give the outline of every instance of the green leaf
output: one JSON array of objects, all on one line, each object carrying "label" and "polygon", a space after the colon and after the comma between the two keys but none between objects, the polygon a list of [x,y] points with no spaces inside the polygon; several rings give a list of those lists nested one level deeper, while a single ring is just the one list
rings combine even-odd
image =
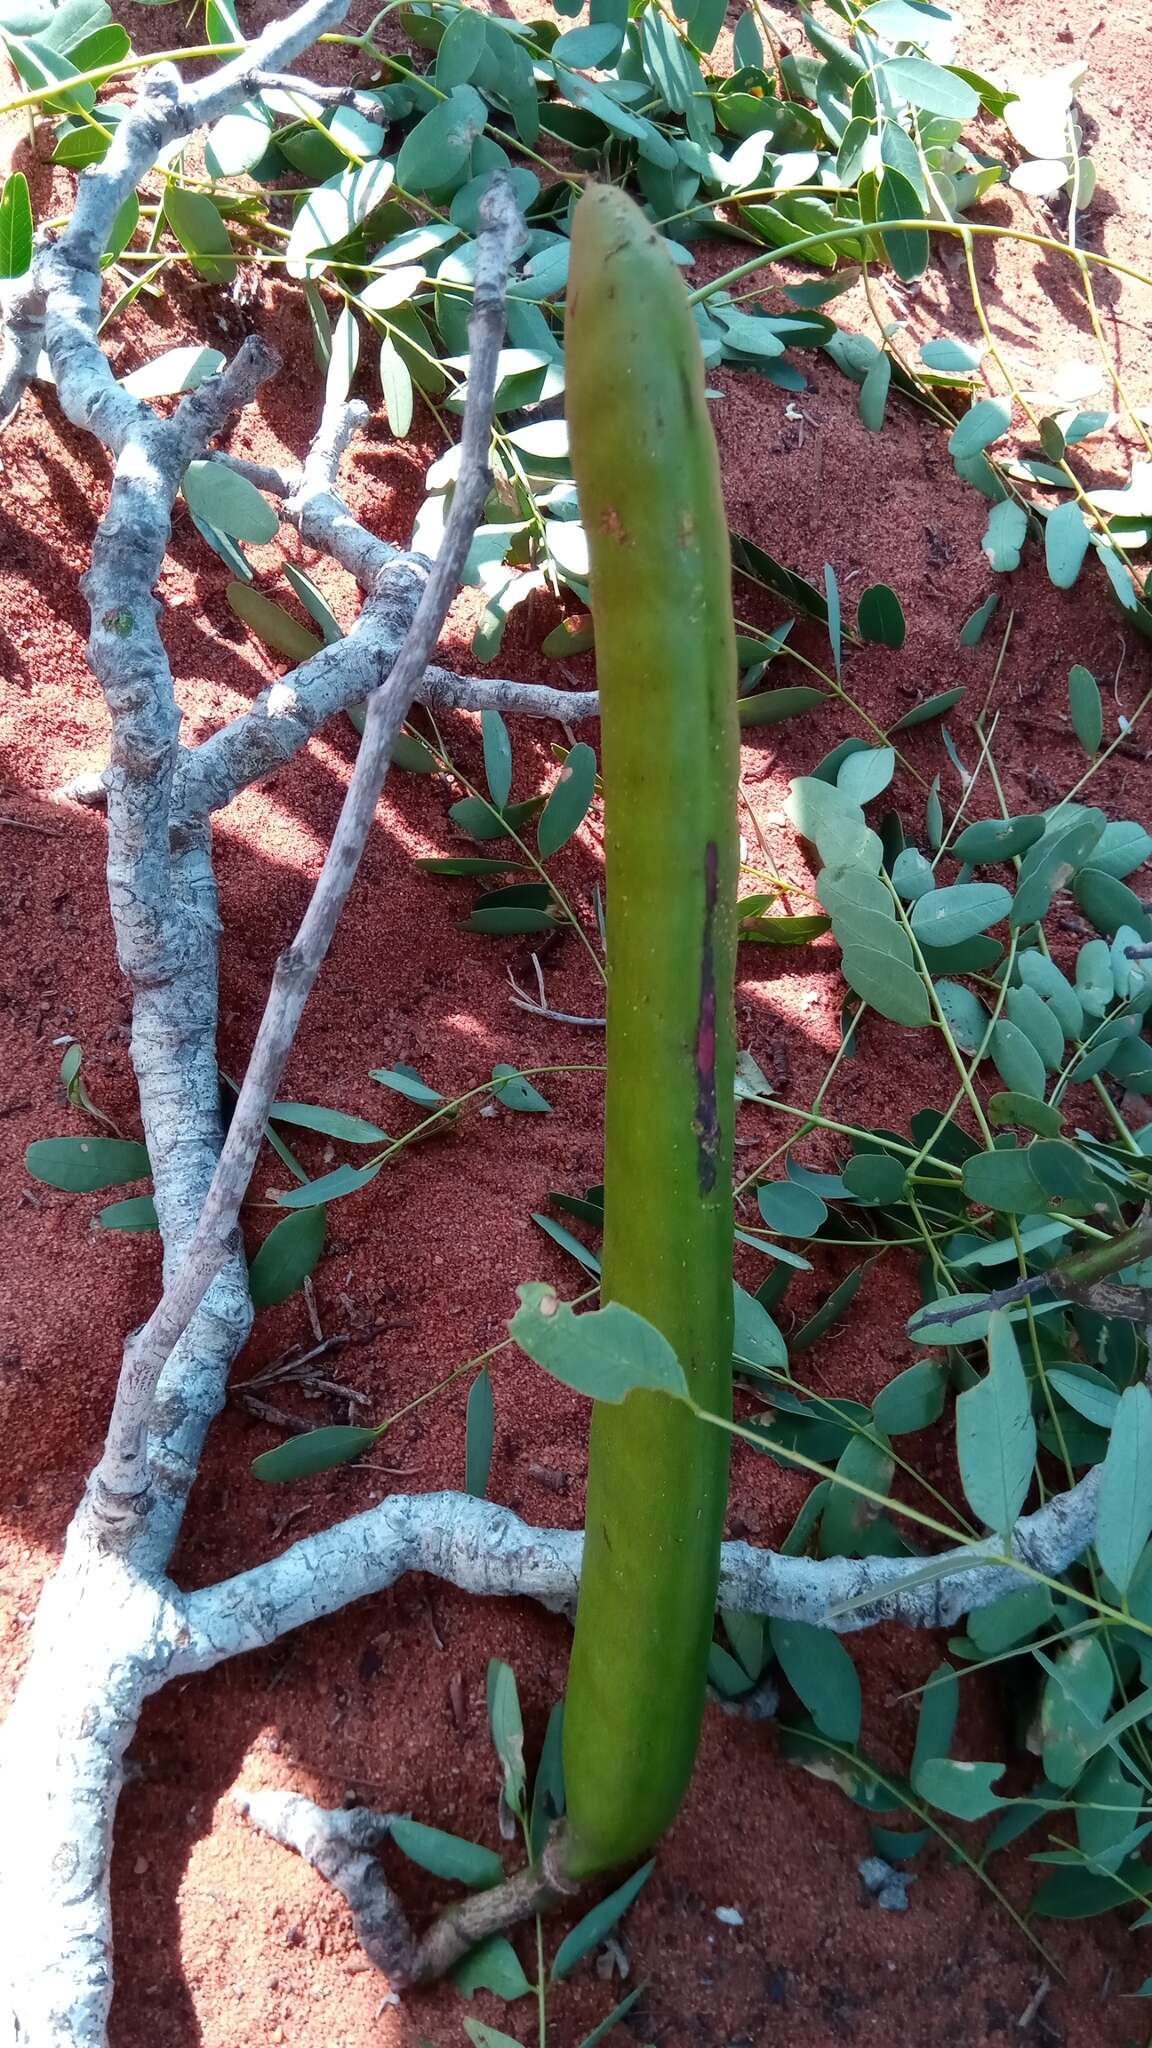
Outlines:
[{"label": "green leaf", "polygon": [[934,868],[917,848],[906,847],[898,855],[892,867],[891,876],[893,886],[902,901],[913,901],[933,890],[936,885]]},{"label": "green leaf", "polygon": [[[77,67],[52,47],[50,26],[44,38],[20,36],[9,29],[5,36],[6,53],[27,88],[35,92],[77,76]],[[45,108],[66,113],[89,111],[95,103],[95,89],[90,84],[65,91],[46,92],[42,103]]]},{"label": "green leaf", "polygon": [[230,283],[237,274],[237,264],[228,230],[217,206],[206,194],[188,191],[171,180],[166,187],[163,203],[164,215],[173,234],[188,254],[196,270],[213,282]]},{"label": "green leaf", "polygon": [[915,1784],[920,1769],[930,1759],[942,1759],[948,1756],[955,1730],[959,1706],[959,1682],[953,1668],[946,1663],[935,1667],[923,1691],[910,1776]]},{"label": "green leaf", "polygon": [[742,917],[738,934],[739,940],[781,946],[795,946],[809,944],[830,929],[831,919],[817,915],[805,916],[775,915]]},{"label": "green leaf", "polygon": [[899,958],[862,945],[852,945],[845,948],[842,957],[842,971],[850,987],[883,1016],[911,1027],[926,1025],[931,1021],[930,1001],[922,980],[913,967]]},{"label": "green leaf", "polygon": [[34,1142],[26,1148],[25,1165],[32,1177],[41,1183],[70,1192],[88,1193],[146,1178],[152,1173],[147,1151],[143,1145],[121,1139],[93,1137],[48,1139]]},{"label": "green leaf", "polygon": [[734,1283],[734,1323],[733,1352],[735,1364],[772,1371],[787,1371],[788,1357],[785,1342],[775,1322],[761,1302]]},{"label": "green leaf", "polygon": [[676,1354],[663,1335],[644,1319],[618,1302],[578,1315],[545,1283],[524,1283],[517,1290],[521,1305],[509,1324],[510,1334],[530,1358],[566,1385],[594,1399],[619,1403],[637,1387],[662,1392],[687,1399],[687,1384]]},{"label": "green leaf", "polygon": [[1046,1376],[1047,1384],[1075,1411],[1096,1427],[1111,1430],[1121,1397],[1115,1387],[1100,1374],[1086,1366],[1074,1371],[1049,1369]]},{"label": "green leaf", "polygon": [[1086,809],[1078,817],[1071,808],[1066,812],[1057,812],[1048,824],[1042,837],[1028,852],[1021,865],[1010,923],[1016,930],[1047,916],[1054,895],[1086,861],[1102,832],[1105,820],[1100,810]]},{"label": "green leaf", "polygon": [[930,1426],[939,1420],[944,1408],[947,1386],[945,1375],[936,1361],[923,1359],[909,1367],[883,1388],[872,1404],[876,1427],[888,1436],[910,1433]]},{"label": "green leaf", "polygon": [[956,461],[967,460],[980,453],[1007,432],[1011,424],[1012,412],[1010,403],[1006,400],[983,398],[976,401],[962,417],[953,431],[948,442],[949,451]]},{"label": "green leaf", "polygon": [[1111,1429],[1108,1448],[1101,1471],[1096,1540],[1097,1554],[1105,1572],[1122,1595],[1126,1593],[1152,1531],[1152,1396],[1145,1385],[1137,1384],[1123,1391]]},{"label": "green leaf", "polygon": [[166,351],[121,379],[122,388],[136,398],[148,400],[161,396],[174,395],[195,389],[219,371],[225,360],[224,354],[217,349],[193,345]]},{"label": "green leaf", "polygon": [[738,705],[740,725],[747,727],[777,723],[831,701],[828,693],[810,686],[792,686],[774,689],[740,698]]},{"label": "green leaf", "polygon": [[970,1762],[930,1756],[924,1760],[913,1777],[914,1789],[932,1805],[958,1819],[969,1821],[979,1820],[1006,1803],[992,1788],[996,1780],[1002,1776],[1006,1766],[1004,1762]]},{"label": "green leaf", "polygon": [[918,940],[938,947],[956,945],[982,933],[1006,916],[1013,906],[1009,890],[999,885],[983,883],[959,883],[924,894],[914,903],[910,916],[911,926]]},{"label": "green leaf", "polygon": [[901,1202],[906,1190],[906,1170],[903,1164],[891,1156],[873,1153],[860,1153],[846,1164],[843,1174],[845,1188],[857,1202],[870,1206],[881,1206]]},{"label": "green leaf", "polygon": [[1046,1137],[1059,1137],[1063,1127],[1063,1117],[1060,1110],[1029,1094],[1014,1090],[996,1091],[989,1099],[987,1111],[989,1123],[995,1127],[1016,1126]]},{"label": "green leaf", "polygon": [[877,1502],[855,1488],[864,1486],[872,1494],[884,1497],[890,1493],[894,1464],[890,1447],[884,1439],[874,1441],[862,1436],[853,1436],[839,1456],[835,1469],[838,1479],[853,1482],[849,1485],[832,1484],[821,1519],[820,1543],[822,1555],[830,1556],[867,1554],[871,1535],[880,1511]]},{"label": "green leaf", "polygon": [[285,252],[285,266],[288,277],[311,280],[323,275],[330,259],[326,253],[339,246],[387,197],[397,174],[391,161],[379,159],[339,172],[314,187],[295,217]]},{"label": "green leaf", "polygon": [[1089,543],[1090,531],[1080,504],[1074,500],[1067,500],[1048,514],[1045,527],[1045,560],[1050,581],[1057,587],[1064,589],[1072,587],[1078,578]]},{"label": "green leaf", "polygon": [[1033,1584],[1002,1596],[985,1608],[973,1611],[968,1618],[968,1635],[985,1657],[998,1656],[1006,1649],[1024,1641],[1050,1621],[1053,1606],[1051,1593],[1046,1586]]},{"label": "green leaf", "polygon": [[[492,1935],[471,1950],[452,1970],[453,1982],[463,1997],[471,1997],[479,1990],[488,1990],[508,2002],[530,1994],[533,1988],[509,1940],[504,1935]],[[482,2024],[473,2020],[470,2038],[480,2048],[503,2048],[508,2038],[494,2029],[480,2029]]]},{"label": "green leaf", "polygon": [[953,850],[959,859],[972,864],[1000,863],[1026,851],[1044,835],[1047,823],[1042,815],[1026,815],[1003,820],[995,819],[973,822],[960,833],[954,843]]},{"label": "green leaf", "polygon": [[360,1458],[373,1449],[378,1439],[376,1430],[361,1427],[333,1426],[293,1437],[253,1461],[251,1470],[254,1477],[266,1483],[285,1483],[305,1478]]},{"label": "green leaf", "polygon": [[993,570],[999,573],[1009,573],[1019,568],[1022,548],[1028,531],[1028,515],[1023,507],[1009,498],[991,506],[981,546]]},{"label": "green leaf", "polygon": [[965,693],[964,688],[960,686],[936,694],[917,705],[901,716],[889,729],[889,737],[911,729],[942,716],[960,702]]},{"label": "green leaf", "polygon": [[1043,1100],[1046,1083],[1044,1062],[1031,1040],[1015,1023],[1002,1016],[992,1027],[989,1042],[989,1051],[1007,1091]]},{"label": "green leaf", "polygon": [[125,1199],[106,1206],[100,1210],[92,1221],[92,1228],[114,1230],[151,1232],[160,1229],[154,1199],[150,1194]]},{"label": "green leaf", "polygon": [[[273,600],[247,584],[234,579],[227,586],[226,594],[229,605],[266,645],[295,663],[304,662],[321,651],[323,643]],[[258,502],[266,509],[265,502],[261,497]]]},{"label": "green leaf", "polygon": [[[320,591],[307,575],[293,564],[285,562],[284,569],[286,576],[299,600],[316,623],[320,626],[325,644],[334,644],[344,637],[343,630]],[[397,758],[394,746],[393,761]]]},{"label": "green leaf", "polygon": [[837,1635],[824,1628],[805,1623],[774,1620],[770,1625],[771,1646],[787,1681],[810,1712],[818,1730],[831,1741],[855,1745],[861,1733],[862,1705],[860,1682],[854,1661]]},{"label": "green leaf", "polygon": [[494,1851],[455,1835],[398,1815],[393,1821],[389,1830],[391,1839],[408,1859],[437,1877],[473,1888],[488,1888],[502,1881],[504,1873],[501,1857]]},{"label": "green leaf", "polygon": [[559,1245],[582,1265],[586,1271],[599,1275],[601,1267],[599,1258],[574,1235],[553,1219],[541,1212],[530,1212],[533,1220]]},{"label": "green leaf", "polygon": [[755,15],[750,9],[739,18],[733,37],[733,54],[738,67],[762,68],[764,51]]},{"label": "green leaf", "polygon": [[1146,861],[1152,853],[1152,835],[1134,821],[1112,821],[1107,824],[1092,853],[1092,864],[1094,868],[1123,879]]},{"label": "green leaf", "polygon": [[15,171],[6,178],[0,197],[0,278],[14,278],[23,275],[31,268],[34,224],[27,178],[23,172]]},{"label": "green leaf", "polygon": [[521,1113],[549,1113],[552,1106],[540,1092],[521,1076],[517,1069],[505,1064],[497,1064],[493,1069],[493,1081],[500,1084],[493,1089],[493,1097],[511,1110]]},{"label": "green leaf", "polygon": [[389,426],[395,439],[403,440],[410,430],[414,406],[414,389],[411,371],[393,340],[386,334],[380,342],[379,367],[382,391]]},{"label": "green leaf", "polygon": [[273,1102],[269,1112],[269,1121],[310,1130],[345,1143],[360,1145],[386,1144],[390,1141],[388,1133],[372,1123],[344,1112],[318,1105],[290,1102]]},{"label": "green leaf", "polygon": [[645,1983],[637,1986],[630,1992],[580,2042],[579,2048],[598,2048],[608,2035],[632,2009],[647,1988]]},{"label": "green leaf", "polygon": [[509,801],[513,770],[512,747],[507,727],[500,713],[492,709],[484,709],[481,715],[484,765],[489,794],[496,809],[502,812]]},{"label": "green leaf", "polygon": [[885,224],[922,218],[924,207],[916,187],[903,172],[890,166],[885,166],[877,195],[877,211],[882,241],[887,255],[898,276],[905,282],[915,282],[922,277],[927,268],[930,254],[930,241],[927,229],[896,227]]},{"label": "green leaf", "polygon": [[953,339],[937,338],[926,343],[920,350],[921,358],[926,367],[947,374],[966,375],[979,369],[981,358],[981,352]]},{"label": "green leaf", "polygon": [[[221,463],[198,460],[189,464],[183,475],[181,487],[190,510],[208,524],[236,539],[258,544],[272,540],[279,528],[278,514],[264,496],[245,478]],[[317,643],[308,636],[314,650]]]},{"label": "green leaf", "polygon": [[249,1287],[254,1308],[259,1309],[275,1306],[295,1293],[315,1268],[325,1244],[327,1218],[322,1204],[289,1214],[276,1224],[259,1249],[249,1271]]},{"label": "green leaf", "polygon": [[549,911],[511,905],[475,909],[468,918],[460,922],[460,929],[493,936],[506,937],[555,930],[558,926],[558,919]]},{"label": "green leaf", "polygon": [[959,1395],[956,1406],[957,1446],[960,1473],[966,1497],[975,1514],[998,1536],[1007,1537],[1019,1515],[1030,1486],[1037,1446],[1028,1385],[1010,1323],[1001,1311],[990,1317],[988,1337],[988,1377]]},{"label": "green leaf", "polygon": [[591,26],[574,29],[559,36],[549,52],[552,61],[579,70],[604,69],[615,61],[620,49],[623,29],[614,22],[606,20]]},{"label": "green leaf", "polygon": [[[462,2023],[466,2035],[473,2048],[521,2048],[520,2042],[502,2031],[472,2017],[464,2016]],[[455,1974],[458,1989],[459,1987],[459,1968]]]},{"label": "green leaf", "polygon": [[483,62],[487,46],[484,17],[468,8],[462,8],[450,18],[437,50],[435,69],[435,83],[444,94],[472,79]]},{"label": "green leaf", "polygon": [[1017,972],[1023,985],[1037,994],[1050,1010],[1065,1037],[1073,1039],[1081,1037],[1084,1031],[1084,1015],[1081,1003],[1068,979],[1049,957],[1035,949],[1020,954],[1017,963]]},{"label": "green leaf", "polygon": [[800,1328],[793,1333],[790,1339],[791,1351],[796,1352],[810,1348],[844,1313],[854,1298],[868,1268],[867,1262],[850,1271]]},{"label": "green leaf", "polygon": [[1152,924],[1141,900],[1123,881],[1096,869],[1092,864],[1079,869],[1071,884],[1073,897],[1095,928],[1107,937],[1114,938],[1123,927],[1130,927],[1139,938],[1146,941],[1152,936]]},{"label": "green leaf", "polygon": [[1029,1910],[1034,1917],[1064,1919],[1092,1917],[1132,1903],[1134,1894],[1141,1896],[1137,1887],[1146,1882],[1147,1866],[1137,1859],[1133,1868],[1126,1878],[1101,1875],[1081,1867],[1056,1868],[1042,1883],[1032,1899]]},{"label": "green leaf", "polygon": [[342,1165],[330,1172],[297,1188],[279,1193],[276,1197],[278,1206],[290,1209],[305,1209],[358,1191],[374,1181],[384,1161],[377,1161],[363,1168]]},{"label": "green leaf", "polygon": [[1120,558],[1109,540],[1098,534],[1093,534],[1091,538],[1093,549],[1121,606],[1126,610],[1143,616],[1146,610],[1130,570]]},{"label": "green leaf", "polygon": [[[1026,1035],[1047,1069],[1056,1073],[1063,1064],[1064,1048],[1064,1033],[1054,1011],[1034,989],[1026,985],[1007,992],[1006,1007],[1007,1020]],[[1044,1096],[1042,1086],[1039,1090],[1025,1089],[1023,1093]],[[993,1057],[996,1050],[993,1042]]]},{"label": "green leaf", "polygon": [[881,432],[884,424],[888,394],[890,389],[892,374],[891,360],[884,352],[875,357],[866,374],[861,387],[858,404],[861,421],[868,430],[874,433]]},{"label": "green leaf", "polygon": [[963,1187],[968,1200],[1007,1214],[1025,1215],[1044,1207],[1044,1191],[1034,1173],[1027,1150],[1016,1149],[977,1154],[963,1164]]},{"label": "green leaf", "polygon": [[400,1068],[371,1070],[369,1076],[372,1080],[422,1107],[432,1108],[444,1101],[443,1095],[426,1084],[412,1070]]},{"label": "green leaf", "polygon": [[552,1983],[562,1981],[585,1955],[604,1942],[640,1893],[654,1867],[654,1858],[635,1872],[622,1884],[588,1913],[564,1938],[554,1958],[550,1974]]},{"label": "green leaf", "polygon": [[882,849],[878,837],[867,825],[860,807],[845,794],[816,777],[799,777],[792,782],[786,808],[790,820],[800,836],[813,842],[826,868],[856,867],[876,873],[881,865]]},{"label": "green leaf", "polygon": [[419,196],[450,191],[466,177],[473,145],[483,130],[488,114],[483,100],[471,85],[455,85],[446,99],[425,115],[407,135],[396,162],[396,179],[403,191]]},{"label": "green leaf", "polygon": [[1076,736],[1084,750],[1091,757],[1098,753],[1103,737],[1103,710],[1099,686],[1091,672],[1079,665],[1074,665],[1070,671],[1068,680],[1070,717]]},{"label": "green leaf", "polygon": [[478,797],[467,797],[452,805],[449,810],[450,819],[470,837],[480,842],[507,837],[510,831],[517,832],[543,809],[544,798],[533,798],[524,803],[509,806],[506,814],[498,813],[485,799]]},{"label": "green leaf", "polygon": [[360,352],[360,327],[351,308],[345,303],[333,329],[331,350],[326,376],[324,403],[330,407],[344,404],[347,400],[358,365]]},{"label": "green leaf", "polygon": [[519,1814],[523,1811],[526,1783],[523,1720],[515,1675],[509,1664],[494,1658],[489,1661],[487,1676],[487,1707],[490,1735],[503,1770],[505,1799],[512,1812]]},{"label": "green leaf", "polygon": [[777,1235],[803,1237],[815,1235],[828,1219],[827,1205],[814,1190],[790,1178],[763,1184],[757,1189],[757,1201],[761,1217],[768,1229]]},{"label": "green leaf", "polygon": [[825,597],[817,587],[795,571],[786,567],[742,535],[733,532],[730,537],[734,569],[782,598],[791,609],[827,626],[829,619],[828,607]]},{"label": "green leaf", "polygon": [[416,860],[415,865],[424,872],[450,878],[468,877],[473,878],[489,877],[506,874],[519,864],[515,855],[503,859],[480,856],[464,857],[423,857]]},{"label": "green leaf", "polygon": [[[1093,1760],[1077,1788],[1077,1832],[1080,1846],[1086,1855],[1103,1860],[1113,1871],[1124,1856],[1127,1843],[1134,1825],[1140,1816],[1142,1801],[1140,1788],[1127,1773],[1115,1751],[1107,1751]],[[1152,1695],[1144,1695],[1145,1714],[1152,1703]]]},{"label": "green leaf", "polygon": [[993,592],[983,602],[966,620],[959,635],[959,644],[966,648],[977,646],[1000,601],[999,593]]},{"label": "green leaf", "polygon": [[873,799],[887,788],[894,774],[896,758],[895,750],[888,746],[863,747],[846,757],[837,772],[836,789],[852,802],[861,806]]},{"label": "green leaf", "polygon": [[469,1392],[466,1415],[465,1492],[477,1498],[483,1498],[487,1491],[495,1433],[495,1405],[490,1371],[485,1367],[476,1375]]},{"label": "green leaf", "polygon": [[945,980],[935,982],[936,999],[957,1044],[963,1052],[972,1055],[979,1051],[984,1044],[988,1033],[990,1019],[986,1010],[974,993],[961,983]]},{"label": "green leaf", "polygon": [[975,118],[980,108],[979,94],[964,78],[923,58],[906,56],[889,60],[883,65],[882,77],[889,88],[923,112],[962,122]]},{"label": "green leaf", "polygon": [[1049,1674],[1041,1700],[1040,1735],[1045,1772],[1056,1785],[1065,1788],[1075,1785],[1085,1765],[1098,1748],[1097,1737],[1108,1710],[1115,1682],[1112,1660],[1098,1636],[1081,1636],[1051,1659],[1040,1649],[1033,1654]]},{"label": "green leaf", "polygon": [[1086,942],[1081,948],[1077,958],[1075,991],[1084,1011],[1091,1017],[1102,1018],[1112,1000],[1114,992],[1114,978],[1109,947],[1102,938]]},{"label": "green leaf", "polygon": [[209,131],[205,144],[205,163],[212,178],[229,178],[250,173],[268,150],[274,127],[273,116],[258,98],[246,102],[218,119]]},{"label": "green leaf", "polygon": [[857,616],[858,631],[865,642],[882,645],[897,651],[904,646],[907,631],[905,616],[896,593],[886,584],[876,584],[865,589],[860,597]]},{"label": "green leaf", "polygon": [[559,779],[550,794],[540,818],[537,830],[537,845],[542,860],[550,858],[563,847],[579,828],[591,804],[596,780],[596,759],[594,749],[585,743],[578,743],[568,753],[561,768]]},{"label": "green leaf", "polygon": [[827,619],[827,627],[831,648],[835,677],[839,680],[841,676],[842,660],[841,607],[838,583],[832,565],[825,563],[824,568],[825,599]]}]

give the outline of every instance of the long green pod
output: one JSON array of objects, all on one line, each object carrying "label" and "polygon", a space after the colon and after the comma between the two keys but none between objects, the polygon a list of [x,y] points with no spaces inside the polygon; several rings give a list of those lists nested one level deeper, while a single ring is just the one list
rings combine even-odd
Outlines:
[{"label": "long green pod", "polygon": [[[606,813],[608,992],[603,1299],[621,1302],[651,1320],[674,1346],[696,1401],[715,1413],[729,1412],[732,1350],[734,971],[736,945],[738,722],[729,550],[718,458],[705,395],[702,355],[685,288],[659,234],[619,188],[590,185],[575,210],[567,310],[567,405],[571,453],[590,550]],[[728,1472],[728,1436],[664,1394],[635,1392],[619,1407],[597,1406],[591,1427],[585,1555],[563,1730],[569,1830],[563,1858],[573,1878],[587,1877],[644,1853],[675,1818],[692,1771],[702,1718]]]}]

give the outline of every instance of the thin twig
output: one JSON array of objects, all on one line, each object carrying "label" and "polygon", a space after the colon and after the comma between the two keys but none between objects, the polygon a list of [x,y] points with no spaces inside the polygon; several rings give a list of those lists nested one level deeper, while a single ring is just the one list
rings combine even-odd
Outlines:
[{"label": "thin twig", "polygon": [[389,120],[388,111],[381,101],[351,86],[323,85],[288,74],[264,71],[256,71],[249,74],[249,82],[254,91],[279,90],[326,107],[344,107],[353,109],[369,122],[386,128]]},{"label": "thin twig", "polygon": [[63,838],[67,836],[62,830],[41,824],[35,821],[20,818],[7,814],[0,814],[0,826],[3,826],[36,834],[56,838]]}]

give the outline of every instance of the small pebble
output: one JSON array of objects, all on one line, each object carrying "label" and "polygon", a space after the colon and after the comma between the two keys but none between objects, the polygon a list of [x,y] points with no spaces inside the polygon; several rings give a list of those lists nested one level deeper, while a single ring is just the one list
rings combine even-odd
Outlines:
[{"label": "small pebble", "polygon": [[744,1923],[744,1917],[736,1907],[723,1906],[715,1909],[715,1918],[723,1924],[732,1927],[742,1927]]},{"label": "small pebble", "polygon": [[908,1888],[916,1881],[914,1875],[896,1870],[882,1858],[870,1857],[862,1860],[857,1867],[866,1889],[872,1899],[883,1909],[895,1911],[906,1911],[908,1907]]}]

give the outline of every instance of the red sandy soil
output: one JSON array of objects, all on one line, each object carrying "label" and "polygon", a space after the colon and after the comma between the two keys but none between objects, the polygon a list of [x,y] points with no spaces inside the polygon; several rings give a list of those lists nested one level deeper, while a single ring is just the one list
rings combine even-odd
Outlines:
[{"label": "red sandy soil", "polygon": [[[482,1703],[489,1657],[515,1665],[533,1746],[564,1683],[567,1629],[525,1604],[482,1605],[435,1584],[413,1583],[162,1697],[143,1716],[120,1814],[113,1882],[117,1953],[114,2048],[460,2044],[464,2007],[450,1989],[398,2011],[358,1952],[343,1904],[298,1859],[249,1832],[228,1803],[236,1784],[288,1784],[330,1802],[350,1793],[495,1844],[497,1785]],[[104,758],[106,714],[84,659],[85,608],[76,590],[109,481],[106,455],[66,425],[48,390],[30,399],[2,448],[0,638],[3,1203],[0,1612],[5,1697],[18,1682],[31,1615],[105,1426],[124,1334],[156,1296],[155,1241],[90,1231],[95,1202],[31,1187],[21,1162],[29,1140],[86,1127],[59,1097],[60,1037],[80,1039],[91,1091],[128,1131],[137,1130],[124,998],[108,927],[99,818],[49,801],[54,789]],[[868,1904],[856,1868],[870,1846],[866,1819],[833,1787],[779,1762],[774,1734],[711,1710],[692,1794],[624,1935],[634,1978],[648,1985],[627,2034],[666,2048],[745,2048],[745,2044],[1131,2043],[1147,2032],[1129,1994],[1148,1973],[1142,1942],[1113,1921],[1044,1926],[1048,1966],[985,1889],[939,1850],[919,1861],[906,1915]],[[958,628],[992,584],[980,550],[983,502],[956,482],[937,426],[897,406],[879,443],[858,424],[853,387],[809,356],[811,387],[799,406],[755,376],[721,372],[717,422],[734,525],[810,576],[830,560],[848,591],[882,579],[899,591],[911,623],[905,651],[853,654],[849,685],[880,722],[960,680],[975,710],[990,687],[1007,608],[1017,619],[995,694],[1009,803],[1028,809],[1065,789],[1083,766],[1064,715],[1067,668],[1085,662],[1130,711],[1148,682],[1148,650],[1123,633],[1096,585],[1058,594],[1034,559],[1005,586],[998,623],[974,652],[958,648]],[[550,1191],[598,1178],[600,1086],[594,1071],[550,1077],[551,1118],[473,1117],[335,1210],[315,1293],[325,1332],[382,1327],[331,1362],[380,1418],[501,1337],[519,1280],[573,1274],[528,1218]],[[507,968],[524,978],[526,947],[460,934],[469,886],[430,882],[412,856],[453,846],[442,787],[398,774],[291,1062],[284,1092],[398,1123],[396,1104],[366,1079],[369,1068],[407,1060],[449,1094],[484,1080],[496,1060],[577,1067],[601,1056],[594,1036],[532,1019],[510,1005]],[[283,1493],[256,1484],[248,1465],[278,1434],[233,1404],[214,1430],[175,1568],[183,1584],[204,1584],[402,1486],[426,1491],[462,1483],[465,1382],[395,1425],[374,1467],[343,1470]],[[276,955],[300,919],[350,769],[354,736],[339,724],[288,770],[232,807],[216,835],[224,921],[222,1063],[242,1066]],[[1101,193],[1083,227],[1098,248],[1140,262],[1152,148],[1138,98],[1143,21],[1083,0],[1052,10],[967,2],[963,60],[1014,79],[1085,53]],[[316,379],[298,303],[263,284],[248,310],[189,285],[117,329],[111,345],[119,369],[191,337],[233,347],[252,322],[273,334],[285,368],[237,429],[236,445],[258,459],[299,457],[317,413]],[[166,637],[193,741],[248,701],[277,666],[228,611],[225,570],[180,515],[162,582]],[[507,1351],[494,1362],[498,1424],[491,1493],[533,1521],[577,1523],[581,1509],[585,1408]],[[807,1102],[836,1043],[841,984],[831,946],[792,955],[745,946],[740,960],[739,1037],[792,1102]],[[1044,384],[1059,363],[1092,355],[1066,275],[1008,243],[981,258],[995,329]],[[829,1102],[831,1113],[890,1126],[951,1090],[928,1040],[871,1019]],[[912,1358],[902,1329],[913,1281],[886,1263],[811,1362],[822,1387],[868,1399]],[[865,1747],[883,1766],[906,1768],[922,1683],[941,1645],[885,1629],[855,1641],[866,1698]],[[787,783],[855,725],[836,710],[750,736],[743,763],[746,798],[787,874],[804,875],[779,811]],[[346,466],[349,498],[375,531],[405,538],[439,439],[426,415],[402,447],[377,423]],[[737,1449],[729,1527],[768,1544],[786,1533],[805,1486]],[[1152,393],[1139,290],[1103,283],[1106,330],[1144,404]],[[620,1995],[586,1964],[552,1999],[550,2040],[571,2048]],[[952,251],[912,303],[914,333],[974,333]],[[1100,774],[1096,800],[1123,815],[1149,816],[1149,777],[1139,737]],[[300,1296],[261,1319],[235,1377],[247,1378],[309,1334]],[[500,667],[537,678],[556,608],[541,598],[515,613]],[[599,1007],[587,956],[570,940],[547,961],[551,1003],[582,1013]],[[995,1699],[966,1686],[963,1754],[1006,1738]],[[600,865],[592,825],[558,871],[586,913]],[[551,774],[549,730],[516,732],[518,796]],[[742,1159],[751,1166],[785,1135],[761,1110],[741,1112]],[[922,776],[947,767],[936,728],[910,734],[906,753]],[[126,9],[139,48],[179,33],[171,13]],[[535,2016],[483,1994],[469,2009],[524,2037]],[[453,612],[445,657],[468,667],[474,595]],[[475,723],[456,716],[447,735],[462,766],[478,771]],[[835,1255],[789,1297],[789,1321],[836,1277]],[[11,121],[8,138],[47,207],[51,185]],[[342,1402],[278,1397],[316,1422],[346,1419]],[[322,566],[316,573],[346,621],[354,600],[346,579]],[[1023,1857],[1002,1878],[1021,1904],[1035,1875]],[[899,784],[910,827],[922,823],[922,794],[906,774]],[[926,1453],[927,1478],[948,1480],[946,1444]],[[1031,224],[1011,197],[985,216]],[[270,1154],[256,1175],[257,1197],[279,1179]],[[1046,1966],[1053,1986],[1019,2031]],[[971,760],[970,713],[951,720]],[[272,588],[278,552],[256,557]],[[290,534],[287,557],[314,565]],[[795,17],[770,7],[787,39]]]}]

